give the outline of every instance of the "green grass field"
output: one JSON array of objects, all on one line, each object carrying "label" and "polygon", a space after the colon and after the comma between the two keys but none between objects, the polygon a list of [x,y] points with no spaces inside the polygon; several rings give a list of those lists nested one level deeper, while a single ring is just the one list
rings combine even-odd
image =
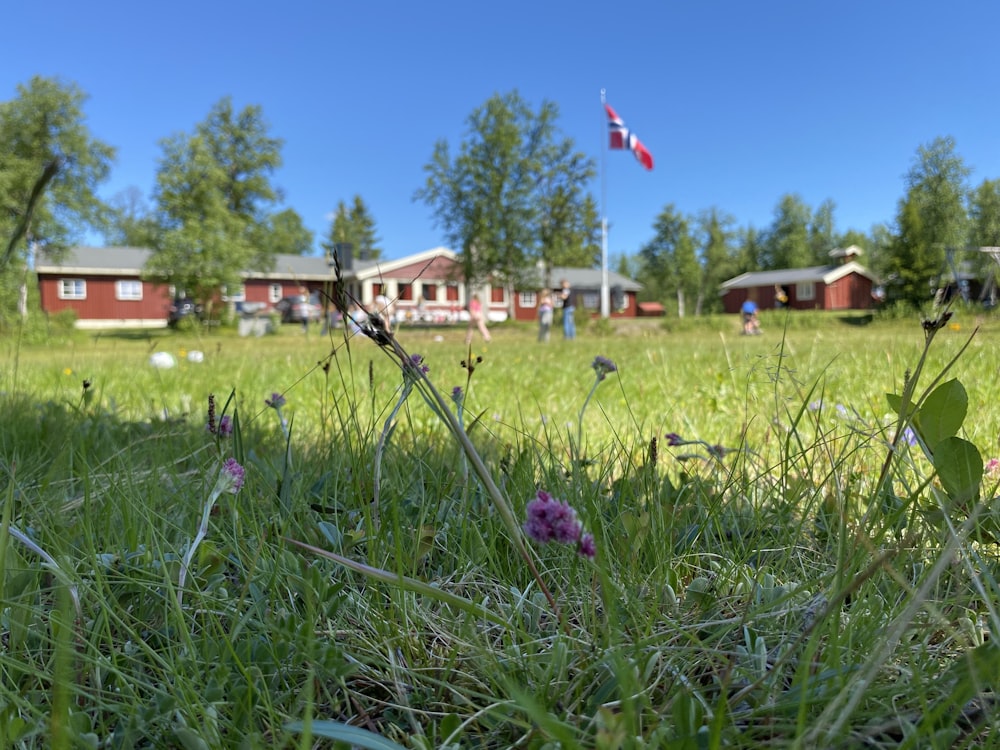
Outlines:
[{"label": "green grass field", "polygon": [[[996,476],[1000,422],[996,320],[960,314],[942,326],[926,351],[921,321],[766,313],[762,337],[740,337],[734,316],[698,321],[635,321],[582,328],[576,341],[538,344],[532,326],[496,326],[493,343],[464,347],[464,329],[399,330],[400,351],[289,326],[275,336],[243,340],[226,331],[78,333],[40,347],[4,338],[0,430],[4,530],[0,537],[0,746],[23,748],[272,748],[347,747],[466,748],[997,747],[998,591]],[[572,541],[541,544],[522,529],[539,490],[569,504],[577,514]],[[226,416],[232,435],[207,430],[209,394],[216,398],[215,426]],[[241,490],[222,466],[229,458],[246,469]],[[178,366],[157,370],[149,361],[156,351],[172,354]],[[581,534],[592,534],[596,556],[579,555]],[[609,358],[617,368],[601,380],[594,357]]]}]

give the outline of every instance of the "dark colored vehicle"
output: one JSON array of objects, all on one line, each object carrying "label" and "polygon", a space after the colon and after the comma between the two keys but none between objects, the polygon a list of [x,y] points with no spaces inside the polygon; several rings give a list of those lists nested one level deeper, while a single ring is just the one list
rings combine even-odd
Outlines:
[{"label": "dark colored vehicle", "polygon": [[282,298],[275,304],[275,308],[281,315],[281,323],[303,323],[304,321],[317,322],[321,320],[323,315],[322,307],[312,299],[304,301],[300,296]]},{"label": "dark colored vehicle", "polygon": [[202,311],[201,305],[196,305],[192,298],[179,298],[174,300],[169,309],[168,318],[168,325],[175,328],[181,320],[193,316],[197,320],[201,321]]}]

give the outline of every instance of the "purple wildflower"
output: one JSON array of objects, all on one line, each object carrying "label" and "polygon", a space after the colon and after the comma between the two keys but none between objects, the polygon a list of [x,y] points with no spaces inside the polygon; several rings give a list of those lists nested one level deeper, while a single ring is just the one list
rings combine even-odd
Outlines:
[{"label": "purple wildflower", "polygon": [[668,446],[676,447],[685,444],[684,440],[681,436],[676,433],[667,433],[664,437],[667,442]]},{"label": "purple wildflower", "polygon": [[409,359],[404,361],[405,367],[411,368],[415,371],[425,374],[429,372],[429,367],[424,362],[423,356],[419,354],[411,354]]},{"label": "purple wildflower", "polygon": [[590,559],[594,559],[596,555],[596,546],[594,537],[591,533],[584,533],[581,537],[578,544],[577,553],[581,556]]},{"label": "purple wildflower", "polygon": [[818,411],[822,409],[823,405],[822,400],[814,400],[808,404],[808,409],[811,411]]},{"label": "purple wildflower", "polygon": [[598,381],[604,380],[608,374],[617,371],[617,367],[613,361],[603,356],[596,356],[591,365],[596,372]]},{"label": "purple wildflower", "polygon": [[918,438],[916,433],[911,426],[907,426],[904,430],[902,438],[910,447],[918,445]]},{"label": "purple wildflower", "polygon": [[286,399],[282,394],[277,392],[273,392],[270,399],[265,399],[266,406],[277,410],[286,405]]},{"label": "purple wildflower", "polygon": [[462,386],[455,386],[451,392],[451,398],[454,403],[461,405],[464,396]]},{"label": "purple wildflower", "polygon": [[231,417],[228,415],[224,415],[219,419],[218,426],[218,435],[222,437],[230,437],[233,431],[233,425]]},{"label": "purple wildflower", "polygon": [[233,494],[237,494],[243,485],[245,478],[245,469],[233,458],[228,458],[224,463],[222,469],[219,482],[224,491],[227,491]]},{"label": "purple wildflower", "polygon": [[553,541],[560,543],[577,543],[581,538],[582,526],[575,511],[566,501],[559,501],[540,489],[535,499],[527,504],[527,520],[522,528],[528,537],[541,544]]},{"label": "purple wildflower", "polygon": [[990,458],[986,463],[984,469],[987,475],[992,475],[1000,472],[1000,459],[994,458]]},{"label": "purple wildflower", "polygon": [[712,456],[718,459],[722,459],[728,451],[725,447],[720,444],[714,445],[708,445],[706,449],[710,456]]}]

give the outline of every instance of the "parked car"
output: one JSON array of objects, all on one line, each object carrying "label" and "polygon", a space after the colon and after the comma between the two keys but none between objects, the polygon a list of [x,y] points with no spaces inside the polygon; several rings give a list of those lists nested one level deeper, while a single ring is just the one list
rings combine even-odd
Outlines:
[{"label": "parked car", "polygon": [[193,316],[195,319],[200,321],[202,316],[202,307],[198,305],[189,297],[175,299],[170,306],[168,314],[168,326],[172,327],[176,327],[181,320]]},{"label": "parked car", "polygon": [[298,296],[281,298],[275,305],[275,309],[281,314],[281,323],[301,323],[305,321],[317,322],[322,319],[323,312],[322,308],[314,298],[304,301]]}]

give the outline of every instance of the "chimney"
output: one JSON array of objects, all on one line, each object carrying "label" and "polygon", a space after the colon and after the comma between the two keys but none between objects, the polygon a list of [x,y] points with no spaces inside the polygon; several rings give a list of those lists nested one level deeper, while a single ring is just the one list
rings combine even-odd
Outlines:
[{"label": "chimney", "polygon": [[353,243],[335,243],[333,247],[333,252],[337,259],[342,270],[353,270]]}]

